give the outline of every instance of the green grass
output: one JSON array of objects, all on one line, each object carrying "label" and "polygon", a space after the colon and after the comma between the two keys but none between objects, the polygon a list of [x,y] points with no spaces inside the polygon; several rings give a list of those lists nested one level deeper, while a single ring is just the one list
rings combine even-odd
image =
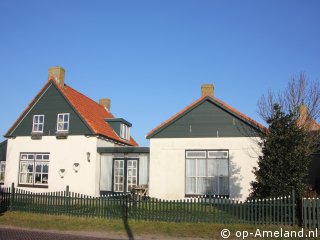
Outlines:
[{"label": "green grass", "polygon": [[[109,220],[98,218],[88,218],[76,217],[58,216],[20,212],[16,212],[6,211],[0,218],[0,225],[5,225],[44,230],[73,231],[95,232],[121,235],[126,236],[126,229],[122,220]],[[148,236],[153,235],[165,237],[174,237],[183,238],[187,237],[192,238],[215,239],[222,239],[219,232],[223,229],[228,228],[234,237],[236,231],[242,231],[255,232],[257,228],[264,230],[268,230],[272,231],[279,230],[281,226],[266,226],[242,225],[235,224],[231,225],[202,223],[179,223],[140,221],[128,221],[128,225],[134,236]],[[295,227],[282,226],[283,230],[301,230],[301,228]],[[280,238],[258,238],[261,239],[282,239]],[[240,238],[232,237],[228,239],[242,239]],[[299,239],[313,239],[311,238],[296,238]],[[258,239],[256,238],[245,238],[248,239]]]}]

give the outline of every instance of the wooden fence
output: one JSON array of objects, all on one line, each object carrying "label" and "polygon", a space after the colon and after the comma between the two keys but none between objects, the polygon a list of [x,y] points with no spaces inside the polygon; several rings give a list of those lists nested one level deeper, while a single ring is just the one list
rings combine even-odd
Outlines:
[{"label": "wooden fence", "polygon": [[320,226],[320,199],[318,198],[303,198],[302,203],[303,223],[304,227],[307,228],[319,228]]},{"label": "wooden fence", "polygon": [[[116,194],[97,197],[93,197],[81,194],[70,192],[68,186],[65,191],[45,193],[35,193],[16,188],[12,184],[12,188],[3,188],[0,190],[1,196],[1,210],[22,211],[55,215],[62,215],[86,217],[97,217],[109,219],[121,219],[123,218],[135,220],[157,221],[180,222],[199,222],[222,223],[257,224],[255,225],[268,224],[291,225],[296,225],[296,205],[294,195],[279,198],[258,200],[243,202],[237,200],[212,196],[205,196],[194,198],[173,201],[157,199],[148,197],[128,194]],[[314,213],[310,215],[314,217]]]}]

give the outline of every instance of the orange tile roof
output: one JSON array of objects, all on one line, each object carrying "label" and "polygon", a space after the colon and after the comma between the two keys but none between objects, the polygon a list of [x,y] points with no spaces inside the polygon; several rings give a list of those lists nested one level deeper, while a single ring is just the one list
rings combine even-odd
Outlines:
[{"label": "orange tile roof", "polygon": [[129,142],[119,137],[109,124],[105,122],[105,118],[114,118],[111,112],[107,110],[101,105],[77,91],[65,84],[62,88],[54,79],[50,79],[48,84],[45,85],[34,99],[28,106],[27,108],[18,119],[8,132],[9,133],[13,130],[14,126],[20,121],[22,117],[27,111],[34,103],[39,96],[49,83],[53,83],[60,91],[70,103],[76,111],[82,118],[87,124],[95,134],[101,135],[126,145],[135,146],[139,146],[131,136]]},{"label": "orange tile roof", "polygon": [[152,130],[147,134],[147,138],[148,138],[161,128],[173,121],[177,119],[178,117],[186,112],[192,108],[199,103],[207,99],[217,103],[234,114],[240,117],[250,123],[254,125],[260,129],[265,132],[267,129],[262,125],[232,107],[218,99],[214,97],[213,98],[209,96],[202,96],[202,97],[198,99],[194,102],[189,105],[185,108],[177,113],[166,121],[161,124]]}]

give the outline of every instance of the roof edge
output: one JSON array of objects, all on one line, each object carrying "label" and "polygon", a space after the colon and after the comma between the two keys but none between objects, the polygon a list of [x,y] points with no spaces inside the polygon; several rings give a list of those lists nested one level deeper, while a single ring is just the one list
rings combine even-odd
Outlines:
[{"label": "roof edge", "polygon": [[208,100],[222,108],[229,113],[234,115],[251,126],[264,133],[267,131],[266,127],[265,127],[259,123],[242,113],[227,104],[220,100],[216,98],[213,98],[209,96],[203,96],[198,99],[192,103],[182,110],[177,113],[167,120],[149,132],[146,137],[148,139],[152,138],[155,135],[171,124],[187,114],[189,112],[205,101],[207,101]]}]

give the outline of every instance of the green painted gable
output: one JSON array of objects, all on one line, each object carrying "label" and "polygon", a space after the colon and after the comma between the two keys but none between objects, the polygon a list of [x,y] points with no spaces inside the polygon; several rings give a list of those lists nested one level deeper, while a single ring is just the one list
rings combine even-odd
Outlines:
[{"label": "green painted gable", "polygon": [[7,145],[7,140],[6,140],[0,143],[0,161],[6,161]]},{"label": "green painted gable", "polygon": [[21,121],[16,127],[9,135],[16,136],[30,136],[31,134],[33,122],[33,115],[44,115],[44,130],[42,135],[45,136],[55,135],[57,127],[57,115],[60,113],[70,113],[69,127],[69,131],[68,135],[80,135],[91,134],[92,132],[76,112],[70,104],[54,84],[50,84],[39,97],[35,104],[29,110]]},{"label": "green painted gable", "polygon": [[244,120],[215,103],[207,99],[187,112],[182,114],[174,121],[161,128],[149,137],[152,138],[192,138],[215,137],[249,137],[258,136],[258,131],[256,127],[254,127]]}]

